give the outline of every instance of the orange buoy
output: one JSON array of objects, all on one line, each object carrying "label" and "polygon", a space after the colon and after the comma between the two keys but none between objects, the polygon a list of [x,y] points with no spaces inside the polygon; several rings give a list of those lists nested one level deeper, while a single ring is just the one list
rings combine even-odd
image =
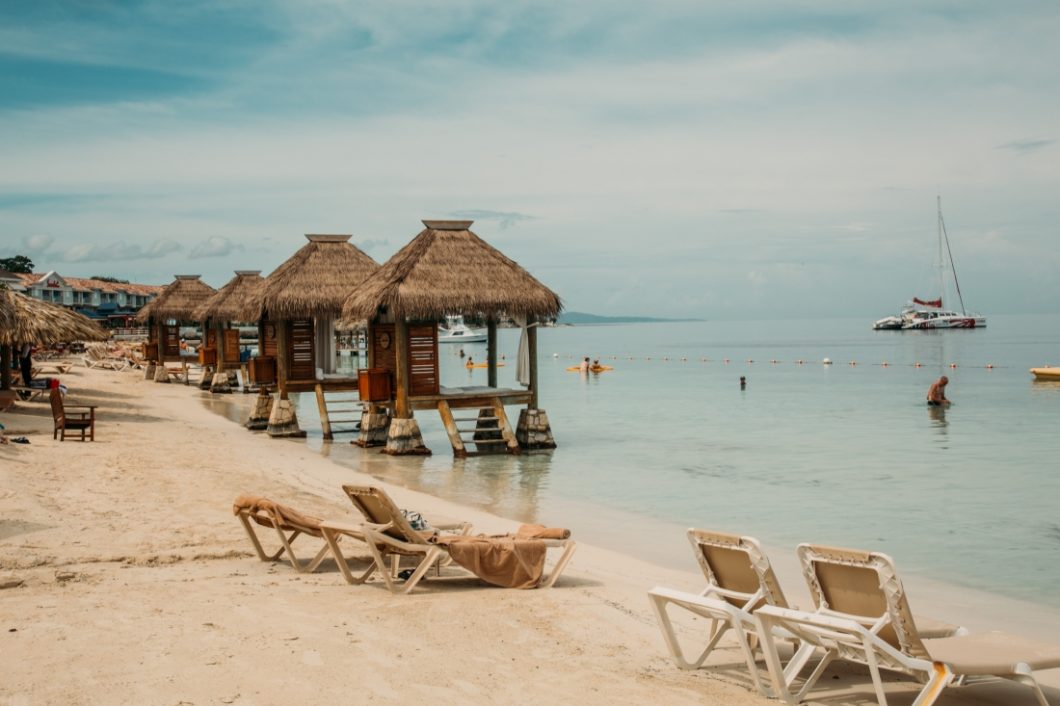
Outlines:
[{"label": "orange buoy", "polygon": [[881,364],[882,367],[888,367],[889,364],[885,361],[884,360]]},{"label": "orange buoy", "polygon": [[730,361],[730,359],[726,358],[725,358],[723,362],[726,364],[728,364]]},{"label": "orange buoy", "polygon": [[856,361],[850,361],[849,365],[850,364],[852,366],[856,366]]},{"label": "orange buoy", "polygon": [[917,361],[914,365],[915,368],[919,368],[922,367],[922,364],[918,362]]},{"label": "orange buoy", "polygon": [[956,363],[952,363],[948,366],[952,369],[958,368]]},{"label": "orange buoy", "polygon": [[988,369],[994,369],[995,366],[991,363],[990,363],[985,366]]}]

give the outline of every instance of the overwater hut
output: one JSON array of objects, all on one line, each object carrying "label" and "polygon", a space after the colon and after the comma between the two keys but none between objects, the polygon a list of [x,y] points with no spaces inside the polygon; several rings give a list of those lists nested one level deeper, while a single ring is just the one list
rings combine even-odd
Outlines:
[{"label": "overwater hut", "polygon": [[[232,324],[240,323],[248,306],[252,306],[257,299],[257,290],[264,281],[259,270],[238,270],[232,279],[204,302],[196,312],[196,318],[204,323],[204,343],[200,349],[199,362],[206,369],[213,368],[215,373],[209,383],[210,392],[226,393],[231,391],[229,372],[240,369],[242,364],[240,352],[240,329]],[[258,351],[263,351],[262,331],[259,325]]]},{"label": "overwater hut", "polygon": [[[367,319],[369,368],[385,370],[393,379],[391,398],[374,400],[394,413],[386,437],[386,452],[394,454],[427,453],[413,411],[419,409],[438,409],[457,457],[469,455],[467,445],[475,445],[476,454],[494,446],[516,454],[523,448],[555,448],[547,416],[538,404],[535,321],[557,316],[562,307],[559,296],[470,230],[473,221],[424,221],[425,229],[366,280],[347,298],[342,312],[347,319]],[[487,319],[488,388],[441,388],[438,373],[437,323],[450,314],[480,315]],[[526,346],[529,356],[525,389],[502,389],[497,386],[497,323],[503,316],[526,320]],[[368,414],[362,424],[362,442],[369,443],[383,417]],[[514,435],[505,414],[504,405],[525,404]],[[479,409],[477,418],[455,419],[451,409]],[[476,422],[471,430],[458,425],[467,420]]]},{"label": "overwater hut", "polygon": [[165,366],[165,362],[181,362],[186,369],[186,357],[181,355],[180,340],[180,325],[185,324],[198,324],[197,311],[204,302],[215,293],[214,289],[200,280],[200,275],[176,275],[174,280],[149,304],[138,313],[136,320],[147,325],[149,330],[148,342],[144,351],[146,360],[156,363],[147,367],[145,377],[152,377],[157,382],[168,382],[169,378]]},{"label": "overwater hut", "polygon": [[11,360],[13,347],[27,343],[46,345],[76,341],[100,341],[109,339],[109,333],[85,316],[61,307],[0,287],[0,390],[9,390],[11,386]]},{"label": "overwater hut", "polygon": [[242,318],[259,321],[265,336],[267,352],[269,333],[274,332],[276,347],[275,353],[278,395],[269,414],[267,432],[272,436],[305,436],[298,425],[293,405],[288,398],[291,392],[315,391],[320,409],[325,438],[332,437],[331,420],[325,395],[328,391],[357,390],[357,379],[336,374],[335,322],[339,318],[344,301],[352,289],[380,266],[350,242],[351,235],[306,234],[307,243],[265,279],[258,290],[253,304],[244,310]]}]

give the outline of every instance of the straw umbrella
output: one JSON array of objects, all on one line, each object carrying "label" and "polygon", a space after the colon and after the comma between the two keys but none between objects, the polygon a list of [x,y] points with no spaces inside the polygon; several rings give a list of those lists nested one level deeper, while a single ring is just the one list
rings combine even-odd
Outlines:
[{"label": "straw umbrella", "polygon": [[[228,327],[233,322],[240,321],[242,312],[252,303],[263,280],[258,270],[239,270],[231,280],[207,299],[196,311],[196,318],[204,323],[204,345],[201,349],[200,364],[216,364],[216,373],[208,386],[211,392],[231,392],[226,369],[239,366],[239,330]],[[206,345],[211,337],[207,333],[208,330],[216,340],[214,348]],[[259,351],[261,348],[261,332],[259,328]]]},{"label": "straw umbrella", "polygon": [[100,341],[109,339],[109,333],[87,317],[59,306],[44,302],[3,288],[0,292],[0,363],[3,369],[0,373],[0,389],[10,389],[10,378],[11,348],[20,343],[49,344],[82,340]]},{"label": "straw umbrella", "polygon": [[152,371],[149,367],[145,375],[146,378],[153,373],[156,382],[168,382],[168,376],[163,365],[167,360],[182,361],[180,353],[179,326],[182,321],[194,322],[197,309],[214,293],[214,289],[200,280],[200,275],[176,275],[174,280],[148,305],[137,314],[136,321],[147,324],[150,330],[149,339],[157,344],[157,351],[154,356],[159,369]]},{"label": "straw umbrella", "polygon": [[268,433],[272,436],[302,436],[288,392],[317,388],[318,404],[323,408],[322,388],[338,383],[317,383],[315,371],[319,367],[326,373],[334,370],[334,320],[339,317],[343,303],[353,288],[379,267],[378,263],[349,242],[351,235],[306,234],[307,243],[271,273],[260,285],[252,303],[243,309],[238,318],[257,321],[276,330],[276,353],[278,397],[269,416]]},{"label": "straw umbrella", "polygon": [[[418,321],[438,322],[447,314],[461,313],[485,315],[488,327],[488,385],[496,388],[496,323],[503,316],[519,317],[529,322],[557,315],[563,306],[557,294],[543,285],[523,268],[481,239],[470,230],[473,221],[423,221],[426,228],[356,289],[346,300],[342,313],[349,319],[369,319],[371,326],[394,322],[395,419],[410,421],[391,426],[388,438],[388,451],[395,453],[409,452],[407,439],[398,440],[403,433],[411,434],[413,448],[419,434],[409,403],[408,323]],[[528,330],[530,400],[527,409],[521,412],[519,426],[524,447],[555,447],[549,429],[546,439],[535,433],[547,428],[547,418],[538,407],[536,353],[536,327]]]}]

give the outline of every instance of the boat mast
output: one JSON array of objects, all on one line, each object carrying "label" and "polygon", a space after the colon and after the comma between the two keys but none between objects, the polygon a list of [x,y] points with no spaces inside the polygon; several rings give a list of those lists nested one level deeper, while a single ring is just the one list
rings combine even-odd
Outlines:
[{"label": "boat mast", "polygon": [[941,205],[941,196],[937,193],[937,225],[938,247],[938,265],[939,271],[938,275],[939,279],[939,298],[941,303],[945,298],[945,286],[944,282],[945,272],[945,262],[943,258],[943,235]]},{"label": "boat mast", "polygon": [[941,197],[938,195],[938,217],[940,237],[940,278],[942,274],[941,249],[943,237],[945,240],[946,249],[954,279],[956,290],[960,304],[962,315],[967,314],[960,289],[950,246],[941,210]]}]

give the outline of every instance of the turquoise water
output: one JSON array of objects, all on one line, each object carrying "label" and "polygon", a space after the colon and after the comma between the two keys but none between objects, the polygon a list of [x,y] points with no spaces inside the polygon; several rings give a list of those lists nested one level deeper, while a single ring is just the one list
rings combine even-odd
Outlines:
[{"label": "turquoise water", "polygon": [[[629,536],[640,534],[644,554],[664,539],[643,535],[666,531],[676,565],[688,566],[680,527],[697,526],[754,535],[774,547],[809,541],[878,549],[894,555],[903,569],[949,582],[1060,605],[1060,520],[1056,428],[1060,418],[1060,385],[1033,382],[1027,368],[1060,361],[1060,316],[992,316],[985,330],[932,332],[873,332],[867,320],[817,320],[760,322],[708,322],[543,328],[539,337],[541,405],[548,413],[559,448],[550,453],[454,460],[437,413],[416,413],[432,457],[392,459],[339,442],[322,446],[331,459],[388,480],[517,519],[569,526],[591,543],[629,551]],[[442,379],[444,385],[485,384],[485,370],[465,371],[455,345],[442,345]],[[946,411],[928,409],[923,399],[930,383],[943,372],[952,379],[947,394],[956,404]],[[518,330],[501,330],[499,351],[509,359],[498,382],[513,387]],[[312,447],[321,448],[313,397],[303,395],[298,410]],[[564,370],[586,354],[616,368],[587,378]],[[484,361],[485,346],[472,344],[464,351]],[[519,410],[508,408],[514,424]]]}]

